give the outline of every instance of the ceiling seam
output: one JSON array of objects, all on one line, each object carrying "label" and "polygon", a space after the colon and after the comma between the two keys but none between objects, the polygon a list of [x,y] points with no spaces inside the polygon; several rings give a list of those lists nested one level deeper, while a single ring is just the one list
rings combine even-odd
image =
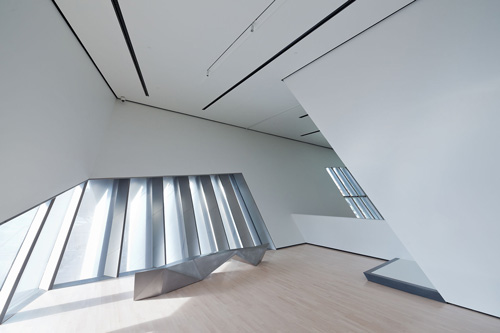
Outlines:
[{"label": "ceiling seam", "polygon": [[161,107],[150,105],[143,103],[130,100],[125,101],[128,102],[148,107],[185,116],[203,120],[212,122],[233,127],[262,134],[276,137],[292,141],[301,143],[318,147],[330,150],[333,150],[333,148],[320,145],[312,143],[302,141],[274,134],[259,131],[241,126],[236,125],[219,121],[206,118],[177,111],[163,108]]},{"label": "ceiling seam", "polygon": [[291,110],[297,108],[295,107],[300,106],[300,104],[296,104],[296,105],[285,110],[269,117],[264,119],[264,120],[258,122],[253,124],[252,125],[247,127],[247,129],[251,129],[251,128],[260,124],[266,121],[276,117]]}]

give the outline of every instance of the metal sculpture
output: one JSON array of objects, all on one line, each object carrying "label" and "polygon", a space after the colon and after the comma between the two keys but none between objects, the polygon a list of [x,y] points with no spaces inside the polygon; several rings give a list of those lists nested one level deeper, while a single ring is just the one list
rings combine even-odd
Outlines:
[{"label": "metal sculpture", "polygon": [[135,274],[134,295],[134,300],[140,300],[161,295],[200,281],[204,279],[220,266],[231,258],[236,255],[245,261],[255,266],[260,263],[269,245],[269,243],[257,246],[223,251],[211,254],[198,256],[186,261],[180,263],[158,268],[150,271],[139,272]]}]

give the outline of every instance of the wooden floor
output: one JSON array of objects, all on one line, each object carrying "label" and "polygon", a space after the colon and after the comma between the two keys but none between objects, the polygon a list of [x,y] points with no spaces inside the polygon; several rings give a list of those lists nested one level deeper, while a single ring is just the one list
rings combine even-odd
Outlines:
[{"label": "wooden floor", "polygon": [[232,259],[205,280],[169,294],[142,301],[133,302],[133,276],[50,291],[36,300],[16,315],[0,326],[0,332],[226,332],[496,332],[500,332],[500,319],[492,317],[451,305],[440,303],[392,289],[366,281],[363,272],[383,262],[378,260],[308,245],[303,245],[276,251],[269,251],[260,266],[254,267]]}]

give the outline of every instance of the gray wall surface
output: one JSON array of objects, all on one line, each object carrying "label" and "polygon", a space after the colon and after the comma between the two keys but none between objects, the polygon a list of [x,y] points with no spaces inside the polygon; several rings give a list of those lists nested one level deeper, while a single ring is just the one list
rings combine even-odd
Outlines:
[{"label": "gray wall surface", "polygon": [[0,222],[24,211],[88,178],[94,163],[98,148],[113,108],[114,97],[53,4],[49,1],[27,0],[1,0],[0,5],[0,212]]},{"label": "gray wall surface", "polygon": [[353,216],[350,209],[326,171],[326,167],[344,165],[332,150],[261,134],[246,130],[147,107],[128,102],[124,103],[117,101],[111,122],[92,176],[96,178],[171,175],[193,175],[231,173],[242,173],[261,213],[276,246],[280,247],[303,242],[303,239],[292,219],[291,213]]},{"label": "gray wall surface", "polygon": [[379,258],[389,260],[396,258],[404,258],[412,260],[411,256],[389,226],[385,220],[371,220],[332,216],[323,216],[313,215],[293,214],[293,218],[304,238],[305,242],[313,244]]}]

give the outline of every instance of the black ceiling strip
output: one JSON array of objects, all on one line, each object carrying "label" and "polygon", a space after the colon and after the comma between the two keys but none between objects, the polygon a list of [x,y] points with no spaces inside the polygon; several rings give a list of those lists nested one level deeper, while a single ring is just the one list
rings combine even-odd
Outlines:
[{"label": "black ceiling strip", "polygon": [[288,50],[321,26],[335,16],[341,12],[357,0],[348,0],[343,4],[312,27],[281,50],[261,65],[256,69],[242,79],[202,109],[205,110],[248,79],[265,67]]},{"label": "black ceiling strip", "polygon": [[215,120],[210,119],[194,115],[181,112],[163,108],[156,106],[134,101],[127,100],[127,102],[133,103],[135,104],[144,106],[177,114],[203,120],[220,124],[225,125],[258,133],[272,136],[301,143],[310,145],[322,148],[333,150],[333,148],[320,145],[312,143],[302,141],[290,138],[269,133],[263,132],[248,128]]},{"label": "black ceiling strip", "polygon": [[130,38],[123,16],[119,5],[118,0],[111,0],[118,20],[123,34],[129,50],[132,59],[143,88],[145,95],[149,96],[141,70]]},{"label": "black ceiling strip", "polygon": [[307,136],[312,134],[320,132],[321,131],[318,130],[304,134],[301,135],[301,137]]},{"label": "black ceiling strip", "polygon": [[306,114],[299,117],[300,118],[304,118],[309,116],[310,115]]},{"label": "black ceiling strip", "polygon": [[78,41],[81,46],[84,50],[87,55],[107,85],[110,90],[117,99],[118,97],[111,87],[110,85],[98,67],[86,48],[85,47],[67,19],[57,4],[55,0],[52,0],[52,2],[60,14],[75,37]]},{"label": "black ceiling strip", "polygon": [[383,21],[409,6],[409,5],[413,4],[416,0],[413,0],[413,1],[404,6],[387,16],[355,35],[338,45],[306,64],[299,68],[282,79],[282,81],[286,79],[304,68],[333,51],[365,32]]}]

